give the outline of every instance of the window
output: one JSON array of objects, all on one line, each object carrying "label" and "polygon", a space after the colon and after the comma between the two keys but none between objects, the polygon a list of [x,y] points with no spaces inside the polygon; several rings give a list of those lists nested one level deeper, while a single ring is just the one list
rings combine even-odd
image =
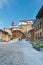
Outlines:
[{"label": "window", "polygon": [[39,27],[41,30],[41,24],[40,22]]},{"label": "window", "polygon": [[41,38],[42,34],[40,31],[40,36]]}]

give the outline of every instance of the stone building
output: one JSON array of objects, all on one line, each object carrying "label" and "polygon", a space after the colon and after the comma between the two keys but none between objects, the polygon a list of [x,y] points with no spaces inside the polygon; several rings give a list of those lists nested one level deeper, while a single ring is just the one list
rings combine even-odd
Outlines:
[{"label": "stone building", "polygon": [[3,30],[0,29],[0,41],[2,41],[3,35]]},{"label": "stone building", "polygon": [[[23,20],[21,21],[20,21],[18,26],[15,26],[13,21],[12,23],[12,26],[8,28],[5,28],[5,32],[6,31],[11,34],[11,38],[13,39],[21,37],[21,38],[25,37],[25,33],[28,33],[29,30],[32,29],[32,25],[34,21],[35,20]],[[28,37],[28,34],[27,35]]]},{"label": "stone building", "polygon": [[25,35],[29,37],[31,35],[28,35],[28,30],[29,32],[32,28],[32,25],[34,21],[35,20],[22,20],[22,22],[21,20],[19,24],[19,28],[23,33],[27,34]]},{"label": "stone building", "polygon": [[12,38],[12,32],[13,28],[11,27],[7,28],[6,28],[3,30],[9,33],[9,37],[11,41]]},{"label": "stone building", "polygon": [[10,34],[9,33],[5,31],[0,29],[0,41],[10,41]]},{"label": "stone building", "polygon": [[36,16],[36,20],[34,22],[32,26],[34,29],[34,35],[35,39],[43,39],[43,6],[42,6],[39,11],[37,15]]},{"label": "stone building", "polygon": [[12,34],[13,39],[20,38],[22,39],[25,35],[24,33],[19,30],[14,30],[13,29]]},{"label": "stone building", "polygon": [[7,41],[10,41],[10,34],[8,32],[4,31],[3,32],[3,39],[2,37],[3,41],[9,42]]},{"label": "stone building", "polygon": [[34,40],[34,29],[32,29],[28,32],[29,38],[29,40],[33,42]]}]

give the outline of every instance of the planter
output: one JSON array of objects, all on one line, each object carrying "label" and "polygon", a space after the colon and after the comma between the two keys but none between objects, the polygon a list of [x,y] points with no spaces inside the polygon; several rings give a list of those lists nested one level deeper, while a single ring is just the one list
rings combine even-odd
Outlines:
[{"label": "planter", "polygon": [[43,48],[39,49],[42,51],[43,51]]},{"label": "planter", "polygon": [[41,46],[40,45],[35,43],[36,44],[32,44],[33,48],[34,48],[39,51],[40,51]]}]

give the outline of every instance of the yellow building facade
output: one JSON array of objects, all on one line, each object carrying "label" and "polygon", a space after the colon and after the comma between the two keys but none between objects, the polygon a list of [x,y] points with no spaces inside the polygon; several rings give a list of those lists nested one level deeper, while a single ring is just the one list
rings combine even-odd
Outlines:
[{"label": "yellow building facade", "polygon": [[5,42],[10,41],[10,37],[9,33],[5,31],[0,29],[0,41],[7,41]]},{"label": "yellow building facade", "polygon": [[40,39],[41,40],[42,39],[43,41],[43,5],[36,16],[36,19],[33,24],[32,27],[34,27],[34,35],[35,39]]},{"label": "yellow building facade", "polygon": [[4,31],[4,41],[8,41],[6,42],[10,41],[10,36],[8,32]]},{"label": "yellow building facade", "polygon": [[[28,37],[28,31],[32,29],[32,25],[34,21],[35,20],[23,20],[19,22],[18,26],[15,26],[13,22],[12,21],[12,26],[9,28],[5,28],[5,31],[10,33],[11,35],[12,40],[13,39],[21,37],[25,37],[25,34],[26,32]],[[7,38],[5,39],[8,39],[8,37],[6,35]]]},{"label": "yellow building facade", "polygon": [[25,33],[26,32],[27,32],[32,29],[32,25],[34,21],[35,20],[21,20],[19,24],[19,29]]}]

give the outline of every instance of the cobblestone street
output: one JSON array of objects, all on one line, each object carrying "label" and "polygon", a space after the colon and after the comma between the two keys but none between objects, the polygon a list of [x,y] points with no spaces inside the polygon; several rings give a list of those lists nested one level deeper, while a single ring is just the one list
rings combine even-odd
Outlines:
[{"label": "cobblestone street", "polygon": [[21,40],[23,41],[15,41],[14,43],[14,41],[6,43],[0,43],[0,65],[43,65],[43,52],[36,51],[29,42],[30,41]]}]

